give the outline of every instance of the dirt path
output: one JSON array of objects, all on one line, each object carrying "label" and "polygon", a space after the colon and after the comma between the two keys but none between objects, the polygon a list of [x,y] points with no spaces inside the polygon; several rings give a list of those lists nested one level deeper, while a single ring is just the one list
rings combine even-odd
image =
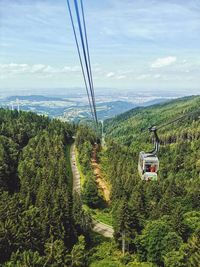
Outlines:
[{"label": "dirt path", "polygon": [[93,222],[93,231],[98,233],[104,236],[104,237],[113,238],[114,231],[112,227],[100,222],[94,221]]},{"label": "dirt path", "polygon": [[80,174],[77,166],[76,159],[75,148],[75,144],[73,143],[70,150],[70,158],[71,166],[73,177],[73,192],[77,192],[79,194],[81,193],[81,189]]},{"label": "dirt path", "polygon": [[98,165],[97,158],[97,153],[98,145],[96,145],[93,150],[92,161],[92,165],[96,179],[97,184],[101,191],[102,191],[105,201],[109,203],[110,201],[110,190],[108,184],[102,176],[102,175],[99,164]]},{"label": "dirt path", "polygon": [[[71,166],[73,177],[73,192],[77,192],[79,194],[81,193],[81,189],[80,174],[77,166],[75,150],[75,144],[72,144],[70,152],[70,158]],[[113,238],[114,231],[112,227],[103,223],[93,220],[93,231],[98,233],[104,236],[104,237]]]}]

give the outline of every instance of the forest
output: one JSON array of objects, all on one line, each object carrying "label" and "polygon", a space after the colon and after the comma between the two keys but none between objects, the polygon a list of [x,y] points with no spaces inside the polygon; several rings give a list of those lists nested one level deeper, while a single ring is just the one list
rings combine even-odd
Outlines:
[{"label": "forest", "polygon": [[[113,219],[114,235],[115,243],[105,242],[98,247],[99,253],[98,261],[94,261],[90,266],[137,266],[194,267],[199,266],[200,258],[200,153],[200,97],[188,97],[145,108],[136,108],[115,118],[105,121],[106,146],[100,149],[98,159],[107,180],[111,185],[111,192],[110,215]],[[160,163],[159,182],[145,182],[140,179],[137,168],[139,151],[149,151],[153,145],[152,137],[148,131],[148,127],[155,125],[160,126],[184,115],[189,114],[182,120],[160,129],[159,134],[161,146],[159,154]],[[92,131],[84,129],[84,134],[79,130],[79,137],[77,146],[81,153],[80,162],[89,177],[86,177],[85,186],[83,186],[83,194],[89,195],[89,200],[84,202],[91,207],[91,200],[96,200],[99,193],[97,189],[95,192],[90,166],[90,161],[94,139],[91,134],[85,134]],[[120,252],[123,238],[125,239],[126,252],[124,257]],[[97,207],[102,208],[101,203],[96,202]],[[104,251],[104,255],[100,255],[100,251]]]},{"label": "forest", "polygon": [[[127,252],[135,255],[137,260],[144,262],[149,262],[159,266],[173,267],[182,266],[198,266],[200,261],[200,159],[200,97],[188,97],[166,103],[145,108],[134,109],[115,118],[105,122],[107,142],[107,147],[101,153],[101,163],[107,174],[107,177],[112,185],[112,209],[114,218],[115,240],[120,244],[123,231],[127,239]],[[191,114],[178,122],[162,128],[158,132],[160,139],[161,146],[159,154],[160,163],[159,182],[147,182],[141,181],[137,170],[138,156],[140,151],[147,151],[153,146],[152,141],[152,137],[148,131],[148,127],[155,125],[159,126],[182,116],[187,113]]]},{"label": "forest", "polygon": [[[72,177],[69,158],[69,147],[72,141],[72,136],[74,132],[72,125],[55,120],[51,120],[45,117],[31,113],[12,111],[0,109],[0,266],[31,266],[82,266],[77,262],[84,261],[81,257],[81,250],[85,250],[85,238],[88,238],[90,229],[90,219],[86,212],[83,212],[77,199],[73,201],[72,190]],[[79,219],[81,215],[82,220]]]},{"label": "forest", "polygon": [[[111,119],[105,121],[106,144],[102,147],[100,143],[101,136],[89,125],[82,125],[76,126],[31,113],[12,111],[0,109],[0,266],[29,266],[120,267],[198,267],[200,260],[200,109],[200,97],[193,96],[174,100],[166,103],[144,108],[137,108]],[[159,155],[160,165],[159,178],[158,182],[145,182],[139,177],[137,167],[139,152],[151,149],[153,145],[152,137],[148,131],[148,127],[155,125],[159,126],[184,115],[188,114],[184,119],[162,128],[158,132],[161,144]],[[92,232],[92,209],[97,209],[111,217],[114,230],[114,239],[107,239]],[[91,159],[94,148],[98,143],[97,159],[102,172],[111,189],[111,201],[106,203],[97,185],[91,163]],[[82,188],[81,196],[72,193],[72,174],[70,166],[70,149],[74,134],[78,162],[81,170]],[[125,244],[125,255],[121,250],[123,240]]]}]

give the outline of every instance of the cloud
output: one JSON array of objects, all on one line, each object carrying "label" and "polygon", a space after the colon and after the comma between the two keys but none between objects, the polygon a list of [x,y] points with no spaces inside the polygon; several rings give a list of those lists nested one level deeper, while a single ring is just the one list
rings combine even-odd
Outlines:
[{"label": "cloud", "polygon": [[127,76],[122,73],[120,72],[122,71],[117,71],[116,73],[114,72],[108,72],[106,75],[107,78],[115,78],[113,79],[117,80],[125,79]]},{"label": "cloud", "polygon": [[156,80],[157,79],[161,78],[161,75],[160,74],[156,74],[153,76]]},{"label": "cloud", "polygon": [[42,64],[36,64],[32,66],[28,66],[28,70],[27,68],[28,72],[30,70],[31,73],[39,73],[43,72],[46,68],[49,68]]},{"label": "cloud", "polygon": [[107,76],[105,77],[110,78],[115,76],[115,73],[114,72],[110,72],[105,75]]},{"label": "cloud", "polygon": [[62,71],[67,72],[80,72],[80,70],[81,70],[79,66],[65,66],[62,70]]},{"label": "cloud", "polygon": [[[91,50],[91,62],[99,62],[101,66],[92,64],[94,76],[97,80],[97,86],[105,87],[105,81],[112,87],[119,87],[123,82],[123,86],[134,87],[134,83],[140,83],[147,87],[147,81],[159,82],[166,76],[172,81],[173,89],[176,85],[175,74],[184,78],[188,75],[193,75],[199,82],[199,74],[200,66],[194,62],[200,61],[199,50],[200,37],[199,33],[200,25],[200,1],[194,0],[189,1],[171,0],[167,1],[161,0],[143,0],[139,1],[123,0],[103,0],[101,1],[85,1],[85,10],[87,14],[86,22],[88,26],[89,45]],[[49,76],[56,79],[51,85],[47,79],[45,87],[62,84],[64,79],[66,84],[82,84],[81,69],[74,65],[79,65],[71,24],[65,1],[43,0],[0,0],[1,20],[2,35],[0,45],[0,50],[2,54],[1,63],[19,62],[29,62],[29,64],[8,66],[0,69],[0,77],[6,77],[8,84],[23,84],[23,79],[26,88],[24,76],[27,76],[27,86],[33,84],[39,87],[44,86],[42,78]],[[169,61],[162,58],[175,55],[178,59],[175,65],[170,65]],[[41,77],[41,84],[36,80]],[[148,73],[152,76],[144,76]],[[187,61],[182,62],[185,57]],[[16,79],[8,79],[14,77]]]},{"label": "cloud", "polygon": [[138,76],[135,78],[138,80],[144,80],[149,78],[150,76],[150,74],[142,74]]},{"label": "cloud", "polygon": [[118,81],[119,80],[127,78],[126,77],[126,75],[121,75],[117,76]]},{"label": "cloud", "polygon": [[137,76],[136,75],[136,80],[142,80],[140,81],[145,80],[150,80],[163,79],[164,77],[165,76],[158,73],[156,74],[151,73],[147,73],[145,74],[141,74]]},{"label": "cloud", "polygon": [[49,65],[39,64],[35,64],[31,65],[27,64],[22,64],[11,63],[7,64],[0,64],[0,73],[5,76],[16,75],[26,74],[29,75],[48,75],[57,74],[76,73],[80,73],[80,67],[78,66],[71,66],[57,67],[53,67]]},{"label": "cloud", "polygon": [[21,64],[12,63],[8,64],[0,64],[0,70],[1,74],[12,74],[10,73],[14,74],[23,73],[27,71],[28,69],[29,71],[29,65],[27,64]]},{"label": "cloud", "polygon": [[178,59],[174,56],[169,56],[167,57],[159,58],[154,61],[151,65],[152,68],[160,68],[168,66],[176,62],[177,60]]}]

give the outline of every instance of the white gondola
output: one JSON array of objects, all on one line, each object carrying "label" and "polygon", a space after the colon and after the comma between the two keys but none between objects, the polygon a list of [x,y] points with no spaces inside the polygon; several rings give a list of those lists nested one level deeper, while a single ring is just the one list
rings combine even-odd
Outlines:
[{"label": "white gondola", "polygon": [[149,131],[154,133],[154,149],[150,152],[146,153],[143,151],[140,152],[139,156],[138,167],[138,171],[140,176],[142,180],[147,181],[157,181],[158,179],[159,161],[157,154],[159,150],[159,139],[157,134],[157,130],[155,126],[149,128]]},{"label": "white gondola", "polygon": [[159,161],[157,156],[146,153],[142,151],[139,155],[138,167],[138,171],[140,176],[142,180],[147,181],[157,181],[158,179]]}]

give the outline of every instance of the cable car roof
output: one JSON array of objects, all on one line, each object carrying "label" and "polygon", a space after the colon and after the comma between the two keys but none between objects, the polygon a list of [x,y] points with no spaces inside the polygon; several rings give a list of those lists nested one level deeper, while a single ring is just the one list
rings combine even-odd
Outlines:
[{"label": "cable car roof", "polygon": [[158,160],[158,157],[155,155],[149,154],[151,153],[146,153],[143,151],[141,152],[140,153],[140,158],[145,159],[146,160],[147,158],[150,162],[152,160],[153,161]]}]

